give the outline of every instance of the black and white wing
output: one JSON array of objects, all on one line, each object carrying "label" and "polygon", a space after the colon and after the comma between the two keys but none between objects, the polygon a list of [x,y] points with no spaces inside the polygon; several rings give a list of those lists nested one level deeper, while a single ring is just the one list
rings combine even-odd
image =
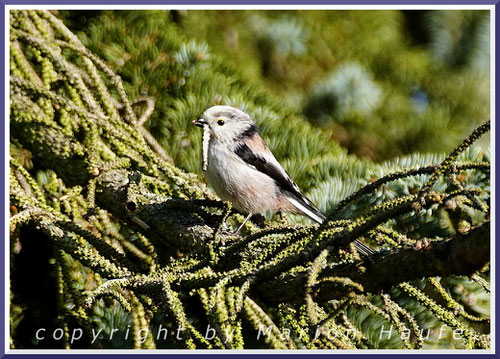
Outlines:
[{"label": "black and white wing", "polygon": [[[290,194],[287,198],[294,207],[316,222],[321,224],[326,218],[315,206],[300,190],[300,189],[281,166],[260,136],[255,126],[251,126],[248,130],[243,133],[239,138],[235,140],[237,143],[234,151],[236,155],[249,165],[272,178],[276,183],[280,190]],[[359,240],[355,240],[354,244],[361,255],[368,256],[374,253],[372,250]]]},{"label": "black and white wing", "polygon": [[322,223],[325,218],[309,199],[301,192],[299,188],[279,163],[260,136],[255,126],[251,126],[248,130],[243,133],[236,141],[236,146],[234,151],[236,155],[249,165],[272,178],[282,192],[287,192],[291,195],[287,197],[293,206],[318,223]]}]

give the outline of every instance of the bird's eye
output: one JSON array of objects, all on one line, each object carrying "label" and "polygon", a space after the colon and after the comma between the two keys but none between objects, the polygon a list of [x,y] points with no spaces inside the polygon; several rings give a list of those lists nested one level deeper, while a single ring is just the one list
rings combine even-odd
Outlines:
[{"label": "bird's eye", "polygon": [[225,124],[223,123],[225,123],[223,119],[218,119],[217,122],[218,125],[221,126]]}]

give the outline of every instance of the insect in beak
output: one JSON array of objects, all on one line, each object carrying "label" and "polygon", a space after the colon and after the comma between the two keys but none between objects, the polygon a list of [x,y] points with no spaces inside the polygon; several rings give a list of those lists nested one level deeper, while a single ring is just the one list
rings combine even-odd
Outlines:
[{"label": "insect in beak", "polygon": [[200,118],[200,119],[195,120],[192,122],[195,126],[202,127],[207,124],[207,122],[204,118]]}]

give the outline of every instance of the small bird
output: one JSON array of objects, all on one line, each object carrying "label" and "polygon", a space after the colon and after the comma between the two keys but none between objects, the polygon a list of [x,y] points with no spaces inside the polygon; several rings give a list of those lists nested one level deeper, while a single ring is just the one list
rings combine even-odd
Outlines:
[{"label": "small bird", "polygon": [[[200,119],[194,120],[193,124],[203,129],[202,150],[202,169],[208,183],[222,200],[229,201],[239,211],[248,215],[234,234],[238,235],[245,224],[254,214],[259,214],[282,211],[305,215],[317,223],[322,223],[325,217],[303,193],[278,162],[261,137],[256,126],[248,114],[236,108],[228,106],[213,106],[204,112]],[[369,255],[372,250],[357,240],[355,244],[360,254]]]}]

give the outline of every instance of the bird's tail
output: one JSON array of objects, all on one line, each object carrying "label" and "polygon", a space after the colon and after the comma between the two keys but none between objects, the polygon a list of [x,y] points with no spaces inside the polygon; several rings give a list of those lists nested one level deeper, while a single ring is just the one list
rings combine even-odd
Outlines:
[{"label": "bird's tail", "polygon": [[[293,206],[299,211],[311,219],[319,224],[323,223],[326,218],[319,210],[312,205],[301,199],[298,199],[294,197],[290,196],[288,199]],[[355,239],[354,244],[357,250],[361,255],[365,256],[369,256],[374,253],[370,248],[360,241]]]},{"label": "bird's tail", "polygon": [[301,199],[298,199],[294,197],[291,196],[287,198],[290,202],[297,210],[305,215],[319,224],[320,224],[324,221],[326,217],[317,209],[316,208],[305,201]]}]

